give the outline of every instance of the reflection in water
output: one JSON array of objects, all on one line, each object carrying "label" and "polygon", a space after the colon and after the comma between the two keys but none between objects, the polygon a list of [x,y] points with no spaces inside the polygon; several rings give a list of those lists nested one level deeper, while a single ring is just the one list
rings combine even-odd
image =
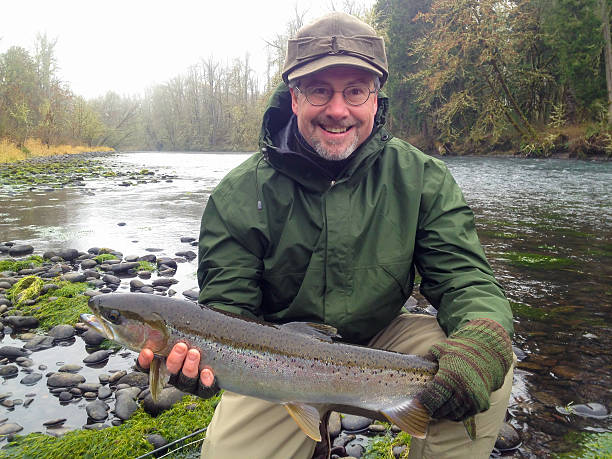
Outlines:
[{"label": "reflection in water", "polygon": [[[551,451],[561,451],[573,446],[562,438],[565,433],[580,429],[611,429],[610,420],[569,419],[557,413],[554,407],[571,403],[599,402],[609,406],[612,383],[612,352],[609,345],[612,334],[612,244],[612,164],[557,160],[529,160],[509,158],[447,158],[447,163],[475,213],[479,233],[489,260],[512,302],[516,320],[514,342],[525,354],[517,372],[510,411],[513,416],[512,423],[522,431],[525,451],[542,458]],[[157,255],[173,256],[176,251],[189,249],[180,240],[181,236],[197,237],[201,215],[209,194],[225,173],[249,157],[243,154],[147,153],[120,154],[105,160],[120,168],[155,171],[156,183],[142,183],[132,180],[129,187],[119,179],[89,181],[85,187],[16,192],[0,189],[0,241],[12,240],[32,244],[38,252],[70,246],[84,251],[93,246],[108,247],[129,254],[142,255],[147,248],[161,248]],[[179,268],[177,292],[195,287],[195,261]]]}]

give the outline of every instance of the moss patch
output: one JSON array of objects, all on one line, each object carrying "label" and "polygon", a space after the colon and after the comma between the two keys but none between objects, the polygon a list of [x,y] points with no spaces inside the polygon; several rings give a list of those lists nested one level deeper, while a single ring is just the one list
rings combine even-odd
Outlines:
[{"label": "moss patch", "polygon": [[595,459],[612,458],[612,433],[608,432],[600,434],[572,434],[580,437],[576,440],[582,445],[578,450],[566,453],[556,454],[552,457],[556,459]]},{"label": "moss patch", "polygon": [[157,265],[153,263],[146,261],[140,261],[138,266],[137,269],[139,271],[147,271],[152,272],[156,270],[157,270]]},{"label": "moss patch", "polygon": [[501,254],[501,257],[507,259],[513,264],[532,268],[547,269],[557,269],[567,267],[575,263],[571,259],[531,253],[515,252],[509,252],[507,253]]},{"label": "moss patch", "polygon": [[[51,290],[41,296],[40,293],[44,284],[43,280],[35,276],[29,276],[22,279],[9,289],[8,296],[23,314],[32,316],[39,319],[41,329],[46,330],[60,324],[74,324],[79,321],[80,314],[90,312],[87,305],[89,297],[81,294],[89,288],[86,283],[73,283],[57,280],[53,281],[60,288]],[[29,299],[37,299],[33,305],[25,305],[24,302]]]},{"label": "moss patch", "polygon": [[101,264],[107,261],[112,260],[116,260],[119,258],[118,257],[110,253],[102,253],[93,258],[98,264]]},{"label": "moss patch", "polygon": [[42,257],[34,255],[22,260],[13,260],[15,259],[0,260],[0,272],[7,271],[18,271],[22,269],[29,269],[40,266],[42,265],[44,261]]},{"label": "moss patch", "polygon": [[404,432],[400,432],[394,437],[389,434],[382,436],[374,437],[368,445],[362,457],[369,459],[395,459],[393,452],[393,448],[397,446],[407,446],[400,458],[407,458],[408,456],[409,448],[411,440],[411,436]]},{"label": "moss patch", "polygon": [[[117,459],[137,457],[155,449],[145,440],[148,434],[160,434],[170,442],[181,438],[205,426],[210,422],[215,407],[218,402],[218,397],[207,400],[192,396],[186,396],[183,400],[167,411],[154,418],[145,413],[141,407],[132,418],[119,426],[107,428],[99,431],[79,430],[70,432],[60,438],[34,433],[19,438],[0,451],[0,459],[19,457],[28,458],[89,457],[110,457]],[[198,436],[190,439],[190,441],[196,440]]]},{"label": "moss patch", "polygon": [[525,319],[538,320],[542,320],[550,316],[550,312],[546,310],[534,307],[524,303],[509,301],[514,316],[520,318]]}]

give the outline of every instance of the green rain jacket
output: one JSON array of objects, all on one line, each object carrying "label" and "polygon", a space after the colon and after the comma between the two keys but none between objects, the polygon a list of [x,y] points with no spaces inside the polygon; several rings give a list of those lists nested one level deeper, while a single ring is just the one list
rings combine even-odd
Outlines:
[{"label": "green rain jacket", "polygon": [[260,151],[233,170],[220,182],[209,198],[202,219],[199,247],[198,279],[200,287],[199,302],[219,309],[275,322],[304,321],[325,323],[336,327],[345,342],[364,344],[396,317],[413,290],[416,268],[423,278],[419,289],[438,311],[438,321],[448,335],[471,319],[488,318],[498,321],[511,335],[513,328],[509,304],[486,259],[476,234],[473,215],[456,183],[443,162],[426,155],[406,142],[393,137],[384,127],[388,104],[386,96],[380,92],[373,131],[334,181],[307,157],[274,144],[274,139],[287,124],[292,114],[289,89],[282,83],[273,96],[264,115],[260,141]]}]

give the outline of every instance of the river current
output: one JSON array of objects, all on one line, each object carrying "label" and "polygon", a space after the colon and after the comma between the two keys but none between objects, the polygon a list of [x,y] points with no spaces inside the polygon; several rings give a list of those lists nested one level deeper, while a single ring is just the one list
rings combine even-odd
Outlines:
[{"label": "river current", "polygon": [[[558,408],[593,402],[600,403],[610,411],[612,395],[612,226],[612,163],[546,159],[452,157],[444,158],[475,214],[478,232],[490,263],[513,305],[516,333],[513,340],[519,359],[507,421],[520,431],[523,440],[522,457],[540,457],[570,449],[576,445],[575,433],[611,431],[611,419],[593,419],[560,413]],[[167,178],[155,182],[126,187],[102,178],[89,181],[83,186],[69,186],[58,189],[37,187],[32,189],[6,186],[0,188],[0,240],[33,245],[38,253],[68,247],[86,251],[91,247],[109,247],[125,254],[172,256],[178,251],[191,247],[180,241],[181,236],[197,238],[201,215],[209,193],[226,173],[247,158],[247,154],[133,152],[113,155],[98,161],[112,163],[113,168],[147,169]],[[179,282],[174,288],[178,293],[196,287],[196,262],[192,261],[180,265],[176,277]],[[18,414],[27,432],[37,430],[35,419],[21,406],[6,415]],[[55,397],[41,396],[36,402],[49,417],[57,403]],[[6,380],[0,391],[47,391],[46,387],[19,388],[15,380]],[[123,357],[117,357],[115,368],[128,367]],[[12,338],[7,336],[0,345],[13,345]],[[59,364],[66,360],[67,347]]]}]

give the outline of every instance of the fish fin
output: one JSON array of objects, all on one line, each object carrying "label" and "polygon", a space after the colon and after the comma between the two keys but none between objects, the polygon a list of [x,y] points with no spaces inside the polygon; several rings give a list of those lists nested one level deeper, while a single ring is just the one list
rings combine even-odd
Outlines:
[{"label": "fish fin", "polygon": [[169,378],[169,374],[166,368],[165,363],[161,357],[155,356],[153,360],[150,365],[149,372],[149,383],[150,391],[152,398],[156,403],[162,390],[167,382]]},{"label": "fish fin", "polygon": [[395,424],[404,431],[417,438],[425,438],[428,425],[431,420],[430,415],[420,402],[416,399],[412,399],[399,405],[381,410],[381,413],[391,422]]},{"label": "fish fin", "polygon": [[472,416],[463,420],[463,423],[469,436],[472,441],[474,441],[476,437],[476,427],[475,418],[476,417]]},{"label": "fish fin", "polygon": [[290,402],[283,404],[293,419],[307,436],[316,441],[321,441],[321,437],[319,428],[320,420],[319,411],[312,406],[306,404]]},{"label": "fish fin", "polygon": [[285,324],[280,325],[280,328],[293,332],[315,337],[323,341],[332,342],[333,338],[341,338],[336,328],[325,324],[306,322],[290,322]]}]

